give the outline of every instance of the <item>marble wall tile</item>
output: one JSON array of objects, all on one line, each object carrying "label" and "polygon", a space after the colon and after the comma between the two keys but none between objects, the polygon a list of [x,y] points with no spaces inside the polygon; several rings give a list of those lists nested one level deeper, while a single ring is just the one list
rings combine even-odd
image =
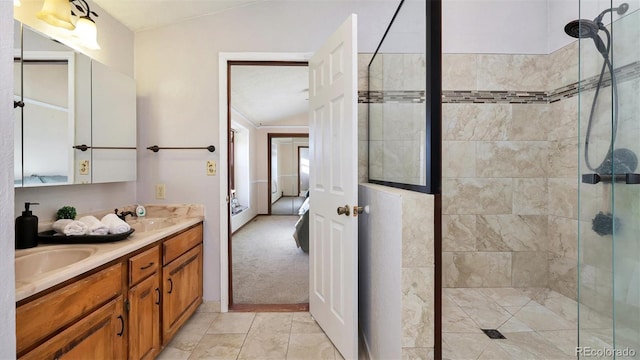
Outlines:
[{"label": "marble wall tile", "polygon": [[402,268],[402,347],[434,347],[434,300],[433,296],[434,276],[434,267],[426,267],[424,268]]},{"label": "marble wall tile", "polygon": [[443,252],[442,257],[443,287],[506,287],[511,286],[511,281],[512,277],[511,266],[512,253],[508,252]]},{"label": "marble wall tile", "polygon": [[512,104],[512,116],[508,131],[508,139],[512,141],[518,140],[523,141],[538,141],[547,140],[549,129],[553,126],[551,116],[550,118],[551,108],[550,104]]},{"label": "marble wall tile", "polygon": [[358,103],[358,140],[360,141],[364,140],[368,140],[368,108],[369,104]]},{"label": "marble wall tile", "polygon": [[384,155],[384,141],[376,141],[370,140],[368,145],[369,157],[368,169],[370,178],[380,180],[384,179],[384,167],[383,163]]},{"label": "marble wall tile", "polygon": [[442,247],[443,251],[476,251],[476,215],[442,215]]},{"label": "marble wall tile", "polygon": [[577,218],[578,212],[578,197],[577,191],[578,185],[576,179],[564,179],[550,178],[548,182],[548,192],[549,196],[548,200],[549,210],[549,215],[553,215],[571,218]]},{"label": "marble wall tile", "polygon": [[479,251],[542,251],[546,249],[547,244],[547,216],[537,215],[477,215],[476,234],[476,249]]},{"label": "marble wall tile", "polygon": [[464,178],[475,177],[476,173],[476,143],[472,141],[442,141],[442,177],[447,178]]},{"label": "marble wall tile", "polygon": [[478,142],[476,150],[476,170],[478,177],[544,177],[547,173],[548,151],[548,146],[546,141],[502,141],[498,142]]},{"label": "marble wall tile", "polygon": [[548,212],[548,200],[547,195],[548,191],[547,180],[546,178],[515,178],[513,181],[513,214],[524,215],[546,215]]},{"label": "marble wall tile", "polygon": [[549,120],[548,124],[547,139],[550,140],[564,139],[569,138],[576,137],[578,133],[578,125],[579,121],[578,116],[578,105],[579,97],[575,96],[548,105],[550,108]]},{"label": "marble wall tile", "polygon": [[368,66],[370,62],[373,55],[372,53],[358,53],[358,90],[363,91],[368,89]]},{"label": "marble wall tile", "polygon": [[547,90],[547,55],[514,55],[492,54],[480,54],[477,61],[478,81],[478,88],[484,90],[510,90],[533,91]]},{"label": "marble wall tile", "polygon": [[507,136],[509,123],[511,116],[511,106],[507,104],[442,104],[442,116],[443,140],[480,140],[489,141],[508,140]]},{"label": "marble wall tile", "polygon": [[548,266],[547,251],[538,251],[536,252],[514,252],[512,256],[512,285],[515,287],[544,287],[548,286]]},{"label": "marble wall tile", "polygon": [[403,56],[403,65],[402,63],[404,77],[403,80],[403,90],[426,90],[426,63],[424,54],[413,54],[405,53]]},{"label": "marble wall tile", "polygon": [[573,41],[572,43],[559,49],[548,55],[547,79],[548,80],[547,89],[552,90],[577,82],[579,80],[578,41]]},{"label": "marble wall tile", "polygon": [[416,140],[419,133],[424,131],[426,126],[425,119],[425,114],[426,108],[424,104],[416,103],[383,103],[382,128],[384,136],[384,140]]},{"label": "marble wall tile", "polygon": [[369,146],[369,142],[365,140],[366,141],[358,141],[358,179],[359,183],[364,183],[368,182],[369,172],[369,160],[368,156]]},{"label": "marble wall tile", "polygon": [[384,140],[383,125],[384,120],[383,115],[384,104],[380,103],[372,103],[368,105],[368,140],[374,140],[379,141]]},{"label": "marble wall tile", "polygon": [[477,55],[473,54],[442,54],[442,90],[478,90],[477,85],[477,72],[476,67],[477,59]]},{"label": "marble wall tile", "polygon": [[434,360],[434,348],[403,348],[401,356],[402,356],[401,360]]},{"label": "marble wall tile", "polygon": [[548,174],[555,178],[570,178],[575,179],[578,172],[578,141],[577,137],[549,141],[549,149]]},{"label": "marble wall tile", "polygon": [[368,83],[370,90],[383,90],[384,86],[383,81],[383,76],[384,56],[377,56],[370,61],[370,67],[367,63],[367,70],[369,75],[368,78]]},{"label": "marble wall tile", "polygon": [[512,211],[512,179],[443,179],[442,190],[442,214],[510,214]]},{"label": "marble wall tile", "polygon": [[555,216],[548,216],[548,250],[553,254],[561,256],[566,258],[577,259],[578,237],[578,220]]},{"label": "marble wall tile", "polygon": [[562,257],[555,255],[549,254],[548,258],[549,264],[549,287],[553,290],[558,292],[572,299],[577,299],[577,283],[578,279],[577,274],[577,260],[569,258]]},{"label": "marble wall tile", "polygon": [[383,61],[382,65],[383,87],[384,90],[406,90],[404,83],[405,74],[404,63],[404,54],[393,54],[387,53],[382,55]]},{"label": "marble wall tile", "polygon": [[402,198],[402,267],[423,267],[434,266],[434,199],[433,195],[419,193],[411,194],[408,191]]}]

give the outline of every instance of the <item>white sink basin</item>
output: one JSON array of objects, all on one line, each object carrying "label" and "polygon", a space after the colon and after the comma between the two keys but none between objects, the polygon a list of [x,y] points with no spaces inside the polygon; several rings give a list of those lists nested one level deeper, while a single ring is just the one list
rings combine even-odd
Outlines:
[{"label": "white sink basin", "polygon": [[136,230],[136,232],[145,232],[152,231],[168,227],[177,224],[176,220],[164,218],[140,218],[136,219],[128,220],[128,222],[132,228]]},{"label": "white sink basin", "polygon": [[50,246],[40,249],[29,250],[25,255],[18,255],[15,259],[15,278],[16,282],[27,280],[32,277],[68,266],[84,259],[96,252],[97,248],[89,246]]}]

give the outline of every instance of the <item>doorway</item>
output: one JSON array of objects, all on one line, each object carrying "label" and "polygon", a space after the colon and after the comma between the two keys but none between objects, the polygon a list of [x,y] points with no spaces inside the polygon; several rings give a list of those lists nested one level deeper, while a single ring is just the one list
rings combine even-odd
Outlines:
[{"label": "doorway", "polygon": [[[292,141],[281,148],[297,146],[308,146],[308,140],[300,144],[301,139],[308,139],[308,71],[306,62],[272,61],[228,61],[227,66],[227,130],[229,140],[227,150],[229,157],[227,196],[230,202],[227,212],[228,224],[228,279],[229,309],[235,311],[308,311],[308,254],[301,250],[294,236],[295,225],[299,219],[297,208],[286,216],[271,216],[271,139],[287,137]],[[293,197],[297,191],[297,152],[285,158],[286,167],[281,166],[281,179],[272,186],[288,197]],[[237,155],[241,153],[250,154],[244,165]],[[245,149],[238,149],[241,137],[244,141]],[[240,176],[238,169],[249,169]],[[298,85],[299,79],[304,79],[304,85]]]}]

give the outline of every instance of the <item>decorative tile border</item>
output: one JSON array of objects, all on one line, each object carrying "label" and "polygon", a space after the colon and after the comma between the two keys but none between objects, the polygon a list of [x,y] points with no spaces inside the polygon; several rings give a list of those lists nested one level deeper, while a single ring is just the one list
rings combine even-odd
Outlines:
[{"label": "decorative tile border", "polygon": [[[589,91],[596,88],[600,75],[596,75],[582,81],[570,84],[552,91],[498,91],[452,90],[442,91],[442,103],[476,103],[527,104],[541,104],[552,103],[575,96],[581,91]],[[426,98],[425,91],[390,91],[378,90],[372,91],[360,90],[358,94],[358,103],[424,103]],[[616,76],[619,83],[640,78],[640,60],[615,69]],[[611,86],[611,78],[607,72],[602,79],[604,87]]]}]

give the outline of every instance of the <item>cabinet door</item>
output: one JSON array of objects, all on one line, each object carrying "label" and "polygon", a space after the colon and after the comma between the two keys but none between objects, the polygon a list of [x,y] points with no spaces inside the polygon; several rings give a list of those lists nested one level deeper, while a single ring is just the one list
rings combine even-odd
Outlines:
[{"label": "cabinet door", "polygon": [[135,360],[140,359],[153,359],[160,349],[160,303],[159,274],[154,274],[129,290],[130,311],[129,314],[129,359]]},{"label": "cabinet door", "polygon": [[125,327],[123,309],[123,296],[118,297],[44,343],[24,355],[21,359],[107,359],[121,359],[125,357],[124,351],[125,345]]},{"label": "cabinet door", "polygon": [[164,294],[163,301],[163,343],[168,343],[175,333],[182,325],[195,311],[198,305],[202,303],[202,245],[200,244],[167,265],[163,269],[163,290]]}]

